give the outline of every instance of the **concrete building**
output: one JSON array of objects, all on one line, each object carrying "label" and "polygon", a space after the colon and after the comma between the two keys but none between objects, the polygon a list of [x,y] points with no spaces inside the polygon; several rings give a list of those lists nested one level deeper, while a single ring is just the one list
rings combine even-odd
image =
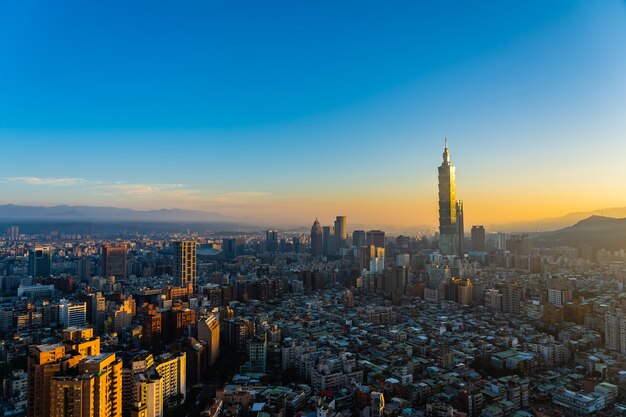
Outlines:
[{"label": "concrete building", "polygon": [[195,241],[178,241],[173,243],[174,251],[174,257],[173,272],[174,276],[177,280],[180,287],[185,287],[190,282],[195,289],[196,286],[197,269],[196,256],[196,251],[197,245]]},{"label": "concrete building", "polygon": [[101,260],[102,276],[114,276],[119,279],[124,279],[127,275],[127,269],[126,258],[127,252],[126,245],[121,244],[119,245],[104,245],[102,248],[102,258]]},{"label": "concrete building", "polygon": [[29,250],[28,263],[28,275],[34,278],[39,277],[47,277],[51,275],[52,252],[49,246],[37,245]]},{"label": "concrete building", "polygon": [[210,314],[207,318],[203,319],[198,322],[198,340],[207,344],[209,356],[208,361],[208,366],[213,366],[220,354],[219,348],[220,338],[220,328],[219,321],[215,314]]}]

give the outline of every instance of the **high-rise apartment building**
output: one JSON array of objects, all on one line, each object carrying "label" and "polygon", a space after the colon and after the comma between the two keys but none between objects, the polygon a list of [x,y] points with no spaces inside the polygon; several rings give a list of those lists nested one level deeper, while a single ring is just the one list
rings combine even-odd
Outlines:
[{"label": "high-rise apartment building", "polygon": [[87,373],[82,375],[74,376],[62,375],[53,377],[50,384],[51,400],[50,417],[92,417],[96,415],[95,404],[95,383],[96,375]]},{"label": "high-rise apartment building", "polygon": [[166,403],[174,401],[177,397],[181,397],[180,403],[184,403],[187,395],[186,384],[186,354],[184,352],[175,354],[167,353],[158,357],[155,366],[156,373],[163,379],[163,401]]},{"label": "high-rise apartment building", "polygon": [[438,169],[438,185],[439,191],[438,195],[439,203],[439,251],[444,255],[453,255],[457,253],[458,243],[458,235],[456,211],[457,207],[455,177],[455,167],[451,164],[449,152],[446,139],[444,148],[442,165]]},{"label": "high-rise apartment building", "polygon": [[486,235],[484,226],[472,226],[471,233],[471,250],[484,252],[486,249]]},{"label": "high-rise apartment building", "polygon": [[126,245],[123,244],[115,245],[108,244],[103,246],[102,249],[101,267],[103,276],[114,276],[121,279],[125,278],[127,273],[126,266],[126,253],[127,255]]},{"label": "high-rise apartment building", "polygon": [[122,417],[122,360],[116,357],[116,353],[102,353],[95,356],[88,356],[81,360],[78,366],[79,374],[90,374],[94,375],[94,417]]},{"label": "high-rise apartment building", "polygon": [[617,351],[623,354],[626,354],[626,318],[622,310],[618,308],[614,310],[610,310],[605,313],[605,324],[604,328],[605,332],[605,346],[607,349]]},{"label": "high-rise apartment building", "polygon": [[52,378],[65,367],[65,346],[61,343],[55,344],[38,345],[29,347],[28,366],[28,400],[27,413],[28,417],[48,417],[50,414],[51,406],[50,389]]},{"label": "high-rise apartment building", "polygon": [[346,216],[337,216],[335,222],[334,230],[335,234],[335,246],[339,254],[341,254],[341,250],[347,247],[347,223]]},{"label": "high-rise apartment building", "polygon": [[311,256],[321,256],[323,253],[323,230],[318,220],[319,219],[315,219],[311,229],[310,239],[311,243]]},{"label": "high-rise apartment building", "polygon": [[186,286],[190,282],[195,289],[197,276],[196,269],[196,251],[197,245],[195,241],[177,241],[173,243],[174,251],[174,258],[173,273],[180,287]]},{"label": "high-rise apartment building", "polygon": [[51,265],[52,257],[51,248],[48,246],[37,245],[29,250],[28,269],[28,275],[34,278],[39,277],[47,277],[51,275]]},{"label": "high-rise apartment building", "polygon": [[20,233],[19,226],[13,225],[8,228],[7,232],[7,236],[9,241],[18,241],[20,238]]},{"label": "high-rise apartment building", "polygon": [[[101,354],[99,338],[93,336],[93,330],[88,328],[79,328],[63,331],[64,343],[36,345],[30,347],[28,358],[28,402],[27,417],[72,416],[121,417],[121,360],[116,360],[114,353]],[[107,366],[94,366],[94,363],[104,364]]]}]

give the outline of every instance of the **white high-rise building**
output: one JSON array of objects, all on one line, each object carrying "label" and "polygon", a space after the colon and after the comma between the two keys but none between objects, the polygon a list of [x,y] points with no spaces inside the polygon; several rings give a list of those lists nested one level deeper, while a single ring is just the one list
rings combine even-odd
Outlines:
[{"label": "white high-rise building", "polygon": [[612,311],[607,311],[605,315],[605,347],[608,349],[618,351],[624,355],[626,352],[626,318],[620,308]]},{"label": "white high-rise building", "polygon": [[80,327],[86,324],[86,302],[78,303],[71,303],[65,299],[61,299],[59,306],[59,321],[62,325],[64,329],[70,327]]}]

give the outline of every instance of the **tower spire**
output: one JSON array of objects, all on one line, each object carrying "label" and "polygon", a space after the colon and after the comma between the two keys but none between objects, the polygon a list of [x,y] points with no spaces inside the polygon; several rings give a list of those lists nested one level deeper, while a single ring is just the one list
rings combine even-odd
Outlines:
[{"label": "tower spire", "polygon": [[444,141],[444,145],[443,160],[444,164],[449,164],[450,162],[450,154],[448,148],[448,144],[447,137],[445,137]]}]

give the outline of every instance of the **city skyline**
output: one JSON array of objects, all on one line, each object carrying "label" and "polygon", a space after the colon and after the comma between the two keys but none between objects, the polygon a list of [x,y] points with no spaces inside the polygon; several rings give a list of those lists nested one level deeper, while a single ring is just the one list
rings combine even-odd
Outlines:
[{"label": "city skyline", "polygon": [[[498,224],[560,216],[573,212],[626,206],[626,198],[614,191],[626,180],[626,173],[609,156],[626,152],[624,109],[626,61],[616,46],[626,41],[626,11],[622,1],[590,2],[532,2],[516,7],[456,4],[456,9],[406,4],[396,10],[379,10],[366,3],[357,8],[346,5],[328,14],[329,5],[321,3],[313,10],[297,5],[271,17],[267,10],[198,7],[197,13],[154,5],[148,19],[134,26],[140,7],[113,4],[111,10],[69,2],[52,11],[37,2],[2,5],[0,52],[14,65],[0,68],[0,143],[17,157],[6,157],[0,170],[0,203],[43,205],[67,204],[124,207],[139,209],[181,208],[208,211],[263,224],[309,225],[315,217],[331,220],[339,212],[349,217],[351,224],[437,225],[436,179],[433,175],[444,135],[449,138],[467,211],[464,224]],[[250,27],[238,34],[231,27],[239,11]],[[98,34],[116,23],[120,33],[103,41]],[[289,16],[314,13],[301,28]],[[262,25],[253,15],[257,13],[275,25]],[[282,39],[280,28],[293,32],[292,39]],[[71,56],[61,54],[66,45],[73,49]],[[248,63],[258,71],[245,70]]]}]

